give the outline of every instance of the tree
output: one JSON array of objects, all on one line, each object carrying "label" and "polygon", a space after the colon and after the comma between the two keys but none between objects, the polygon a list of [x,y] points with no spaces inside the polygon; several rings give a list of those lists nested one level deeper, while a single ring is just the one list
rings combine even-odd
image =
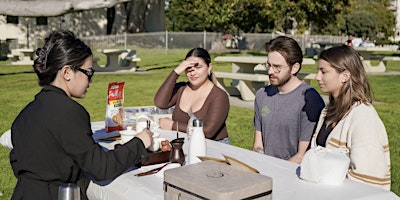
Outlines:
[{"label": "tree", "polygon": [[358,11],[353,13],[347,17],[346,22],[347,32],[353,34],[358,37],[362,37],[364,38],[369,37],[372,39],[376,38],[377,32],[378,22],[377,17],[376,15],[368,13],[364,11]]},{"label": "tree", "polygon": [[265,23],[269,24],[268,17],[265,11],[266,11],[266,0],[218,0],[220,1],[212,0],[195,0],[191,1],[185,0],[173,0],[169,2],[169,6],[166,12],[168,30],[172,30],[172,19],[176,19],[174,26],[175,30],[182,31],[218,31],[220,32],[228,30],[241,30],[247,32],[254,32],[266,30]]},{"label": "tree", "polygon": [[133,33],[144,32],[146,31],[145,26],[145,16],[148,11],[149,5],[156,2],[153,1],[155,0],[131,0],[126,7],[127,18],[126,23],[127,21],[127,28],[128,32]]},{"label": "tree", "polygon": [[205,16],[207,11],[203,10],[204,8],[203,4],[208,4],[208,0],[204,2],[200,0],[170,0],[168,8],[166,11],[167,21],[167,29],[170,30],[172,29],[172,19],[175,19],[174,26],[176,31],[202,31],[204,30],[213,31],[209,29],[210,25],[205,22]]},{"label": "tree", "polygon": [[300,0],[297,4],[297,9],[299,13],[304,12],[305,16],[300,17],[303,20],[305,20],[301,28],[306,29],[308,28],[312,34],[332,34],[336,35],[343,31],[345,23],[345,15],[349,12],[350,8],[349,4],[350,4],[349,0],[323,0],[319,1],[305,0]]},{"label": "tree", "polygon": [[[169,6],[166,12],[167,20],[167,29],[172,30],[173,23],[177,31],[216,31],[220,32],[228,30],[235,31],[252,32],[256,33],[261,32],[271,32],[278,31],[285,32],[302,33],[309,30],[313,34],[335,35],[347,33],[346,20],[358,15],[353,16],[354,12],[359,11],[365,11],[367,19],[373,20],[369,22],[360,22],[369,27],[369,30],[356,30],[363,32],[363,34],[382,34],[386,37],[393,35],[394,25],[394,15],[388,10],[389,0],[322,0],[318,1],[312,0],[282,0],[278,1],[270,0],[182,0],[170,0]],[[375,24],[378,28],[372,28],[370,24]],[[172,23],[172,18],[177,21]]]},{"label": "tree", "polygon": [[[150,31],[146,29],[146,19],[150,19],[146,16],[148,16],[151,11],[153,14],[156,12],[160,15],[156,18],[164,18],[164,11],[163,13],[164,5],[164,0],[128,0],[128,1],[111,8],[107,8],[107,34],[116,34],[125,32],[132,33],[136,33]],[[164,30],[164,22],[160,22],[160,29]],[[159,12],[162,8],[162,13]]]},{"label": "tree", "polygon": [[[393,13],[388,8],[390,4],[390,0],[353,0],[352,8],[353,12],[351,15],[354,17],[354,15],[359,15],[358,11],[359,12],[363,12],[370,17],[368,18],[359,18],[359,21],[353,22],[360,24],[355,27],[360,27],[360,30],[349,30],[352,31],[358,31],[360,34],[360,36],[366,35],[372,39],[377,40],[377,43],[387,43],[389,37],[394,35],[395,22],[395,18]],[[376,25],[375,27],[367,30],[360,25],[366,23],[371,23]],[[373,20],[370,22],[364,22],[369,20]],[[371,30],[375,30],[372,34]],[[374,19],[370,18],[373,17]]]}]

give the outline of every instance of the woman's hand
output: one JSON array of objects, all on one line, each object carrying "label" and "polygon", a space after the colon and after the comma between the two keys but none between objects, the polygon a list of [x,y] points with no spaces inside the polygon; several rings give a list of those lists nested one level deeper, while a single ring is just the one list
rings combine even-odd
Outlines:
[{"label": "woman's hand", "polygon": [[168,130],[172,130],[173,123],[174,121],[172,119],[168,118],[160,118],[159,121],[159,125],[161,129]]},{"label": "woman's hand", "polygon": [[153,138],[150,130],[148,129],[144,129],[143,131],[138,133],[135,137],[136,137],[142,140],[143,143],[146,149],[152,144],[153,140]]},{"label": "woman's hand", "polygon": [[180,75],[183,72],[188,68],[194,67],[198,65],[198,63],[195,63],[188,61],[185,60],[179,64],[174,70],[176,73]]}]

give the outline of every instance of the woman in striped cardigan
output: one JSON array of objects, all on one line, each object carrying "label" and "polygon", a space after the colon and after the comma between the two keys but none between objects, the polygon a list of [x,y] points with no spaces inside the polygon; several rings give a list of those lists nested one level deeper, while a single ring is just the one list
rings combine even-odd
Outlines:
[{"label": "woman in striped cardigan", "polygon": [[330,48],[325,50],[320,53],[319,58],[317,80],[323,92],[329,93],[329,102],[322,112],[314,135],[311,142],[311,147],[322,146],[329,148],[336,148],[343,147],[348,149],[350,161],[350,165],[347,176],[350,179],[359,181],[389,190],[391,182],[390,175],[390,157],[388,139],[385,127],[378,115],[372,104],[372,96],[365,69],[358,53],[351,47],[344,45]]}]

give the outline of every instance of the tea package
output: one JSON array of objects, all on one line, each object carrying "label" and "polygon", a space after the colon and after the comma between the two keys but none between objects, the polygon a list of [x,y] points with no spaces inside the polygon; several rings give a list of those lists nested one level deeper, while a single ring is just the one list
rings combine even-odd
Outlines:
[{"label": "tea package", "polygon": [[107,105],[106,109],[106,113],[105,126],[106,132],[111,132],[119,130],[123,130],[123,126],[124,96],[124,83],[126,82],[111,82],[108,86]]}]

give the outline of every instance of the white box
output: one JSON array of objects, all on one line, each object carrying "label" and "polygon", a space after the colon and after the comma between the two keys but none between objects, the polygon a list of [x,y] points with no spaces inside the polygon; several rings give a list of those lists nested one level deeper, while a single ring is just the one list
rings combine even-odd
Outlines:
[{"label": "white box", "polygon": [[229,165],[224,163],[213,161],[206,161],[198,163],[164,171],[164,200],[175,199],[211,199],[222,200],[245,199],[263,199],[272,200],[272,178],[257,173],[237,170]]}]

